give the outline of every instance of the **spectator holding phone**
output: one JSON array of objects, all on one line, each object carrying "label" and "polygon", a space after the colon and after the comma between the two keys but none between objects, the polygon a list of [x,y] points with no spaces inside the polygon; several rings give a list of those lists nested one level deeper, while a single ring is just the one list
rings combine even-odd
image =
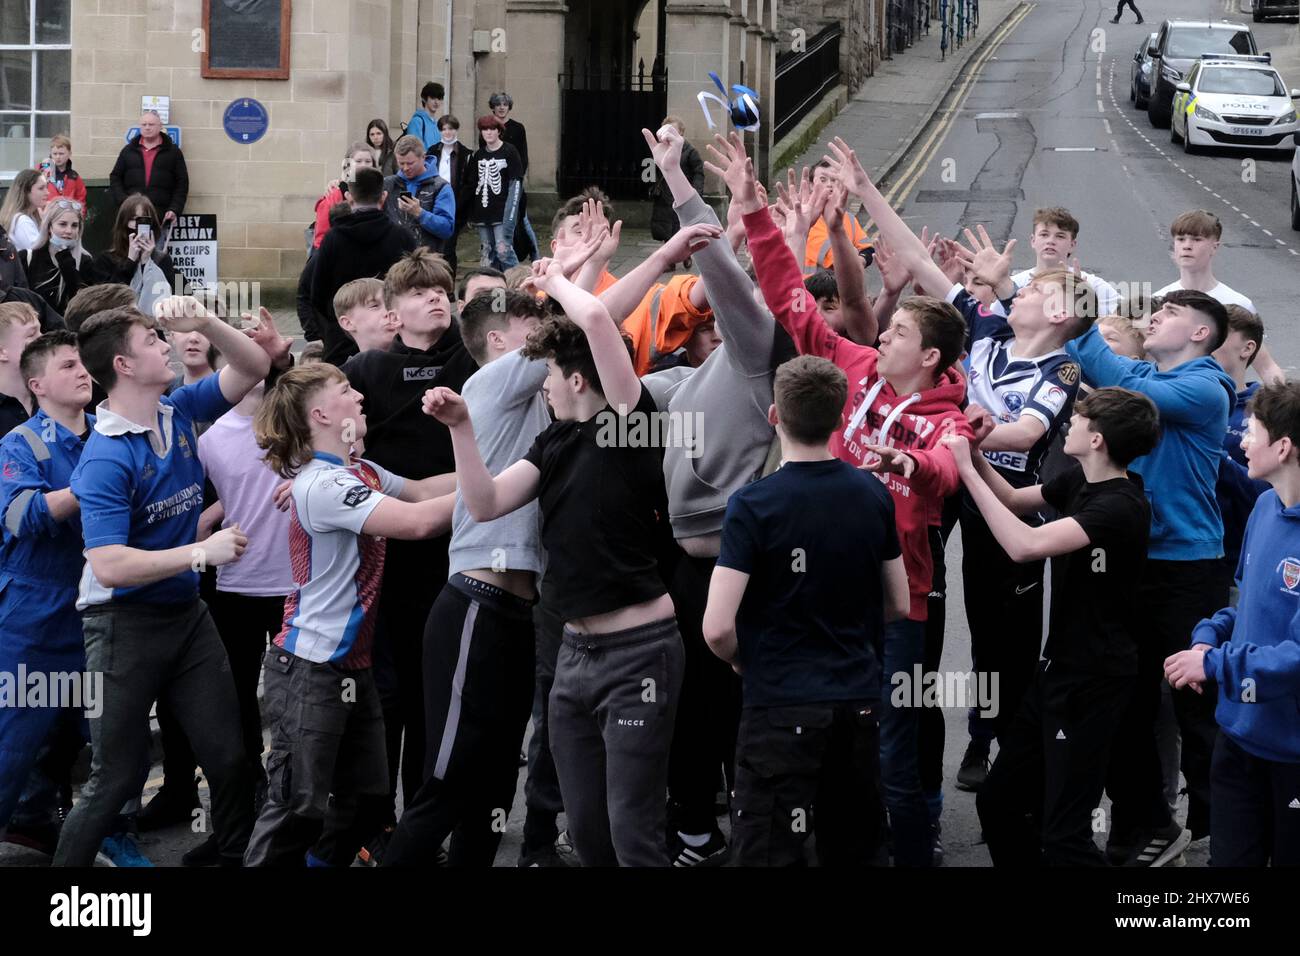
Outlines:
[{"label": "spectator holding phone", "polygon": [[110,193],[115,205],[120,207],[132,194],[144,194],[162,214],[161,223],[172,223],[184,210],[189,188],[187,167],[181,150],[162,129],[162,122],[158,113],[150,109],[143,114],[139,123],[140,133],[123,147],[110,174]]},{"label": "spectator holding phone", "polygon": [[144,195],[131,195],[121,204],[114,224],[110,248],[95,257],[93,267],[101,281],[127,284],[135,294],[141,311],[151,315],[153,302],[170,295],[175,283],[175,271],[165,248],[158,245],[159,218],[153,203]]},{"label": "spectator holding phone", "polygon": [[43,173],[38,170],[22,170],[16,175],[0,209],[0,223],[7,231],[16,248],[20,251],[30,250],[39,237],[41,216],[48,200],[46,181]]},{"label": "spectator holding phone", "polygon": [[43,298],[55,312],[62,314],[73,296],[82,288],[95,284],[96,278],[91,256],[81,245],[85,209],[82,203],[71,199],[58,198],[48,203],[43,215],[37,240],[31,249],[21,253],[29,287]]}]

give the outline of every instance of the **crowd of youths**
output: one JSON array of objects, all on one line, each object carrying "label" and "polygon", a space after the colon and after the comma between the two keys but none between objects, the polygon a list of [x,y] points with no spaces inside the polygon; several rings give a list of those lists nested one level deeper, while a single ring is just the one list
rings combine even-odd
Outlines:
[{"label": "crowd of youths", "polygon": [[[1214,866],[1300,863],[1300,648],[1293,602],[1300,593],[1300,389],[1280,375],[1251,302],[1212,274],[1222,226],[1203,210],[1179,215],[1169,231],[1178,280],[1149,297],[1077,268],[1078,220],[1060,207],[1035,212],[1032,268],[1013,273],[1015,238],[999,249],[979,225],[960,239],[912,233],[840,139],[814,170],[763,189],[739,135],[715,139],[703,164],[731,194],[724,222],[709,205],[677,124],[643,133],[657,169],[663,245],[621,277],[608,271],[622,228],[597,189],[560,205],[548,256],[518,267],[516,237],[531,236],[521,198],[527,143],[501,95],[471,151],[433,83],[398,141],[374,122],[323,199],[299,301],[322,345],[295,358],[266,313],[243,332],[191,297],[141,295],[166,262],[136,226],[157,216],[143,196],[125,199],[109,250],[85,267],[76,202],[56,199],[42,216],[31,284],[67,321],[45,332],[29,302],[0,303],[1,516],[0,668],[102,674],[102,711],[85,720],[77,707],[0,708],[0,816],[9,840],[49,851],[57,865],[144,865],[133,832],[204,818],[186,865],[491,866],[515,797],[528,722],[521,866],[802,865],[934,865],[942,861],[944,694],[907,685],[939,670],[945,632],[946,542],[958,523],[973,672],[996,698],[972,712],[957,787],[972,790],[993,865],[1176,865],[1191,841],[1208,837]],[[141,810],[155,701],[165,749],[163,789]],[[482,267],[455,270],[454,238],[466,222],[480,228]],[[71,763],[88,740],[91,774],[73,801]],[[856,199],[879,231],[871,240],[848,208]],[[1051,567],[1051,608],[1043,641],[1044,573]],[[197,765],[209,785],[206,817],[193,779]]]}]

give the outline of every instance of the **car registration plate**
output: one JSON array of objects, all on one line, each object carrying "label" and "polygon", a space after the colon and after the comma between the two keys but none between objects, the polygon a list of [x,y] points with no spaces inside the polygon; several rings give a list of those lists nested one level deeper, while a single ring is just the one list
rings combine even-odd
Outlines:
[{"label": "car registration plate", "polygon": [[1235,126],[1230,128],[1233,135],[1257,136],[1263,135],[1265,129],[1257,127],[1245,127]]}]

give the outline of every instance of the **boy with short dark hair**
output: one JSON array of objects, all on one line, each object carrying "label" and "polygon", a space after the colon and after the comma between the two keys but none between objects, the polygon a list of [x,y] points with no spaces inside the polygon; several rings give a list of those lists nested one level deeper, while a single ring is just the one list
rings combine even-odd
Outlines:
[{"label": "boy with short dark hair", "polygon": [[[25,382],[31,387],[39,410],[0,441],[3,476],[0,480],[0,505],[3,509],[3,542],[0,554],[0,671],[13,674],[22,663],[31,671],[80,674],[86,670],[81,621],[75,607],[78,580],[84,564],[78,502],[67,486],[95,419],[84,414],[91,382],[78,354],[75,334],[62,330],[44,334],[25,347],[22,358]],[[40,752],[57,733],[70,740],[87,738],[82,711],[91,709],[92,702],[83,698],[83,707],[0,707],[0,829],[8,828],[9,839],[52,853],[57,842],[56,795],[80,747],[70,751],[58,769],[46,768],[32,774]]]},{"label": "boy with short dark hair", "polygon": [[[1161,692],[1160,662],[1182,646],[1196,623],[1228,602],[1218,565],[1223,553],[1223,524],[1214,495],[1230,407],[1235,396],[1234,382],[1211,356],[1228,335],[1228,319],[1223,304],[1201,291],[1175,291],[1165,294],[1163,307],[1151,316],[1144,345],[1149,361],[1137,361],[1113,353],[1095,327],[1068,346],[1089,381],[1100,387],[1116,385],[1144,394],[1157,405],[1163,425],[1160,441],[1151,453],[1133,462],[1131,469],[1142,477],[1152,509],[1149,557],[1139,593],[1139,668],[1136,689],[1113,755],[1108,789],[1113,801],[1108,852],[1135,865],[1153,865],[1185,842],[1182,827],[1173,821],[1162,783],[1162,762],[1155,732]],[[1184,691],[1172,695],[1181,738],[1181,764],[1189,795],[1187,826],[1193,840],[1207,835],[1210,827],[1209,768],[1216,730],[1211,707],[1198,695]],[[1167,751],[1166,766],[1176,763]]]},{"label": "boy with short dark hair", "polygon": [[[769,416],[781,440],[783,463],[779,470],[734,492],[729,502],[703,624],[705,638],[713,652],[742,674],[743,710],[737,744],[732,836],[735,866],[787,866],[803,864],[803,845],[810,830],[815,831],[821,865],[866,865],[878,848],[880,817],[871,811],[879,776],[878,709],[881,691],[881,664],[876,655],[885,623],[909,613],[908,581],[894,527],[892,498],[881,484],[831,453],[830,441],[842,426],[848,386],[844,373],[827,359],[806,355],[787,361],[777,371]],[[835,508],[807,507],[809,501],[835,502]]]},{"label": "boy with short dark hair", "polygon": [[266,377],[271,363],[261,345],[202,308],[192,297],[171,297],[158,303],[159,323],[172,334],[201,331],[228,361],[220,372],[164,395],[173,380],[166,341],[158,336],[154,320],[131,308],[97,314],[82,326],[78,339],[83,363],[110,396],[97,410],[95,427],[70,482],[81,507],[86,562],[76,606],[81,612],[88,670],[104,673],[104,712],[91,720],[93,754],[90,777],[61,834],[54,864],[89,866],[114,814],[139,790],[149,742],[143,728],[153,701],[165,695],[186,733],[211,785],[213,822],[223,864],[239,865],[252,823],[253,782],[244,759],[236,695],[223,646],[207,610],[198,597],[198,568],[237,561],[248,540],[236,525],[195,544],[204,478],[192,422],[218,419]]},{"label": "boy with short dark hair", "polygon": [[1200,694],[1208,681],[1217,682],[1215,717],[1221,730],[1215,743],[1211,767],[1211,864],[1217,867],[1300,865],[1300,726],[1296,705],[1300,680],[1300,644],[1297,640],[1300,536],[1300,385],[1286,383],[1263,386],[1250,401],[1247,436],[1243,440],[1250,477],[1273,486],[1259,497],[1247,525],[1237,579],[1241,592],[1239,606],[1223,608],[1193,629],[1189,648],[1172,655],[1164,662],[1164,674],[1174,688],[1189,687]]},{"label": "boy with short dark hair", "polygon": [[[903,299],[880,340],[880,349],[858,344],[831,330],[801,283],[797,258],[782,237],[765,206],[744,184],[749,170],[743,154],[732,141],[726,155],[709,145],[711,155],[728,160],[723,174],[742,204],[749,245],[764,300],[802,354],[820,356],[834,362],[853,383],[842,410],[847,423],[831,437],[830,449],[845,462],[877,473],[893,499],[910,592],[908,612],[883,630],[883,663],[888,673],[910,673],[923,657],[927,600],[934,572],[929,537],[930,518],[959,486],[955,461],[938,440],[948,426],[973,434],[960,406],[966,385],[953,366],[963,350],[966,325],[953,305],[923,295]],[[882,790],[893,830],[895,859],[900,865],[927,866],[932,860],[930,821],[921,790],[917,761],[917,713],[914,709],[880,708]],[[812,210],[837,208],[842,204],[824,185],[813,193]]]},{"label": "boy with short dark hair", "polygon": [[420,139],[425,152],[439,141],[440,136],[437,127],[437,121],[442,113],[442,105],[446,96],[444,86],[440,83],[429,81],[424,84],[420,92],[420,107],[415,110],[410,120],[405,126],[405,133]]},{"label": "boy with short dark hair", "polygon": [[[1076,401],[1064,452],[1081,464],[1044,484],[1015,489],[961,436],[944,437],[958,459],[963,482],[998,542],[1016,562],[1052,558],[1052,599],[1049,637],[1034,679],[1000,744],[999,754],[976,798],[980,821],[994,866],[1107,865],[1093,841],[1091,821],[1107,779],[1110,749],[1137,677],[1139,635],[1135,628],[1137,586],[1145,562],[1150,515],[1141,480],[1125,471],[1129,462],[1151,451],[1159,437],[1158,413],[1150,399],[1126,389],[1102,388]],[[1049,505],[1060,517],[1036,527],[1027,526],[1018,516],[1039,511]]]},{"label": "boy with short dark hair", "polygon": [[[454,831],[449,866],[488,866],[493,864],[504,827],[498,811],[508,812],[515,792],[521,743],[533,704],[535,641],[532,613],[543,563],[539,509],[534,504],[490,522],[474,522],[463,500],[456,501],[449,552],[449,578],[431,607],[423,652],[426,727],[430,760],[421,789],[406,800],[402,817],[382,863],[386,866],[434,865],[443,842]],[[488,290],[472,298],[460,312],[460,325],[467,349],[482,366],[464,384],[463,398],[475,420],[475,437],[489,472],[499,473],[520,459],[551,421],[541,389],[546,376],[546,362],[524,357],[522,348],[546,314],[536,297],[523,292]]]},{"label": "boy with short dark hair", "polygon": [[490,521],[538,500],[543,520],[542,541],[549,557],[545,587],[565,626],[549,708],[551,744],[573,844],[584,866],[665,866],[668,862],[665,834],[665,799],[669,750],[682,675],[683,653],[673,605],[660,574],[659,561],[669,533],[659,442],[648,436],[657,429],[655,400],[636,376],[623,337],[599,301],[564,278],[561,263],[543,259],[533,266],[536,287],[561,303],[568,318],[550,318],[530,337],[524,356],[548,360],[545,393],[556,417],[523,458],[493,477],[483,463],[463,400],[447,389],[435,389],[426,404],[452,430],[459,490],[474,520]]}]

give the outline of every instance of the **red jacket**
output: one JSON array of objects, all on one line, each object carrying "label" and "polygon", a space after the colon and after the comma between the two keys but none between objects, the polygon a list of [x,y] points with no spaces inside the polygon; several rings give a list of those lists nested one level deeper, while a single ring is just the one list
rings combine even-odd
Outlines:
[{"label": "red jacket", "polygon": [[910,479],[898,474],[881,474],[895,503],[895,519],[911,594],[910,620],[925,621],[933,571],[927,528],[945,498],[959,490],[960,480],[953,454],[938,442],[949,419],[960,434],[973,439],[973,431],[960,407],[965,395],[965,381],[954,367],[944,371],[935,387],[900,398],[891,385],[877,374],[878,350],[841,337],[827,325],[812,296],[805,291],[800,267],[766,209],[744,216],[749,244],[761,290],[777,321],[791,336],[800,353],[827,357],[846,373],[849,386],[845,409],[846,427],[832,435],[830,450],[842,460],[859,467],[867,454],[865,444],[880,444],[906,449],[917,464]]},{"label": "red jacket", "polygon": [[318,249],[330,228],[328,214],[333,205],[346,199],[339,186],[335,186],[325,192],[317,202],[315,208],[316,219],[313,242],[313,247]]},{"label": "red jacket", "polygon": [[73,200],[82,203],[84,217],[87,198],[87,192],[84,180],[69,165],[65,170],[62,192],[54,179],[54,171],[52,167],[48,170],[47,196],[50,201],[62,198]]}]

